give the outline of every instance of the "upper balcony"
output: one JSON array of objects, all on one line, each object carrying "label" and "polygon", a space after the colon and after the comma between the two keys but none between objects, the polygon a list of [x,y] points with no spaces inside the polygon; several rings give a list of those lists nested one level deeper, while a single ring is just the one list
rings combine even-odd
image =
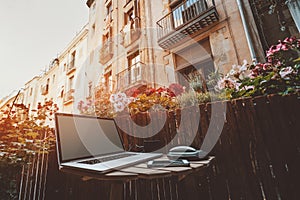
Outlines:
[{"label": "upper balcony", "polygon": [[128,68],[122,71],[116,75],[117,77],[117,89],[122,90],[127,89],[140,83],[145,83],[147,80],[147,74],[146,65],[141,62],[137,62]]},{"label": "upper balcony", "polygon": [[121,43],[124,47],[127,47],[139,39],[141,34],[140,23],[140,19],[139,17],[135,17],[132,21],[128,22],[122,29],[121,31],[122,35],[120,44]]},{"label": "upper balcony", "polygon": [[64,103],[65,105],[70,103],[73,102],[74,98],[74,94],[75,90],[74,89],[70,89],[66,94],[65,92],[64,99]]},{"label": "upper balcony", "polygon": [[158,43],[163,49],[168,49],[189,35],[191,35],[206,27],[207,27],[216,22],[219,18],[218,13],[216,9],[214,0],[185,0],[178,5],[169,13],[157,22],[158,32]]},{"label": "upper balcony", "polygon": [[71,61],[68,66],[67,69],[67,73],[66,71],[67,75],[71,73],[76,70],[75,65],[75,59],[71,60]]},{"label": "upper balcony", "polygon": [[105,64],[106,63],[112,58],[114,54],[114,50],[113,46],[114,42],[110,39],[106,41],[103,44],[103,45],[100,50],[100,54],[99,61],[101,64]]}]

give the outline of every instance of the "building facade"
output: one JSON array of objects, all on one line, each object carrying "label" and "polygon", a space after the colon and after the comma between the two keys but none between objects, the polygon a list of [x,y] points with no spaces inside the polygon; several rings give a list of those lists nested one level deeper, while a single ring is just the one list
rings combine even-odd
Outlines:
[{"label": "building facade", "polygon": [[250,49],[247,45],[249,39],[245,33],[245,28],[237,0],[164,0],[149,1],[145,0],[88,0],[87,4],[89,8],[89,20],[88,51],[92,54],[93,63],[97,63],[101,69],[101,76],[107,86],[112,90],[125,91],[133,87],[137,87],[141,85],[160,86],[167,86],[172,83],[177,82],[186,85],[191,75],[200,76],[204,83],[209,74],[218,69],[222,73],[228,72],[233,64],[240,64],[245,58],[250,64],[253,59],[263,60],[264,54],[257,30],[248,1],[242,2],[248,25],[248,36],[254,38],[251,45],[252,51],[257,53],[253,56]]},{"label": "building facade", "polygon": [[[223,73],[227,73],[233,64],[239,64],[246,60],[250,63],[254,61],[263,63],[265,56],[265,51],[278,40],[293,35],[299,37],[300,22],[299,20],[300,0],[283,1],[223,0],[156,0],[152,1],[144,0],[88,0],[86,3],[89,8],[89,21],[58,56],[52,60],[45,72],[26,83],[22,95],[23,104],[33,109],[41,102],[52,100],[57,104],[61,112],[79,112],[76,108],[79,101],[93,99],[93,89],[102,82],[111,91],[125,91],[142,86],[150,86],[154,87],[167,86],[172,83],[176,82],[187,86],[191,75],[200,77],[204,84],[211,72],[218,70]],[[3,100],[2,107],[7,103]]]},{"label": "building facade", "polygon": [[46,101],[51,100],[56,103],[58,107],[60,112],[73,112],[74,108],[73,107],[75,99],[76,84],[76,80],[80,77],[80,71],[87,56],[87,35],[88,31],[87,26],[84,26],[80,32],[76,35],[65,49],[59,54],[57,58],[53,59],[50,64],[40,76],[36,76],[31,80],[26,83],[24,88],[21,92],[24,97],[22,101],[23,104],[28,107],[30,112],[37,109],[38,103],[42,103]]}]

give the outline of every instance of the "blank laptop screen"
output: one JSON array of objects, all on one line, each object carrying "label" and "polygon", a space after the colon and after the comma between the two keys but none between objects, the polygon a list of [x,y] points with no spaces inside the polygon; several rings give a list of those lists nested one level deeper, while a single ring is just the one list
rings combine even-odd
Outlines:
[{"label": "blank laptop screen", "polygon": [[59,115],[58,113],[56,120],[56,126],[59,142],[61,161],[71,160],[90,157],[117,152],[124,151],[117,129],[113,120],[107,119],[101,119],[94,117],[90,117],[71,115]]}]

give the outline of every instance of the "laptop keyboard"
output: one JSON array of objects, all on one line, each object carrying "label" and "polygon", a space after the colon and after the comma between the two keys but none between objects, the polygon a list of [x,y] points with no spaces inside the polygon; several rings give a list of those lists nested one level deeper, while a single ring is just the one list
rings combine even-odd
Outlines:
[{"label": "laptop keyboard", "polygon": [[119,154],[111,156],[100,158],[95,159],[86,161],[79,162],[79,163],[88,164],[92,164],[90,165],[95,164],[105,162],[113,160],[127,157],[132,156],[137,154],[131,153],[125,153],[123,154]]}]

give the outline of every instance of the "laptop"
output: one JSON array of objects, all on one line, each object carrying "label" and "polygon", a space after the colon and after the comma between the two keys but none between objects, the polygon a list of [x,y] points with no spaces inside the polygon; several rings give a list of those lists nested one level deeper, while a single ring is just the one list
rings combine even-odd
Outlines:
[{"label": "laptop", "polygon": [[114,119],[110,119],[90,116],[62,113],[55,113],[55,123],[56,139],[59,168],[62,169],[73,169],[89,171],[100,173],[105,173],[116,170],[160,157],[162,153],[145,153],[129,152],[125,151],[124,147],[119,134],[117,126]]}]

